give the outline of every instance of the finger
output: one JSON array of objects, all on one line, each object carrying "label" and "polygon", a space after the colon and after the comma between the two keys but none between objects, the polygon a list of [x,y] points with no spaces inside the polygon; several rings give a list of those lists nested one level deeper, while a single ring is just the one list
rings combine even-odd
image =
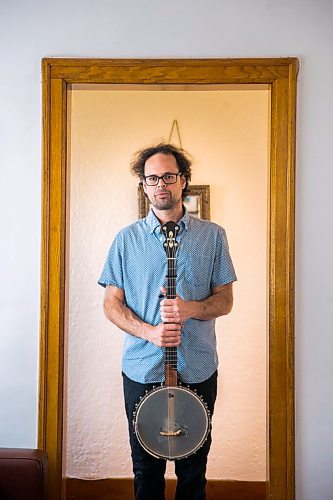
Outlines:
[{"label": "finger", "polygon": [[166,330],[179,330],[180,328],[180,326],[178,322],[170,322],[165,324],[164,325]]},{"label": "finger", "polygon": [[176,341],[178,342],[166,343],[165,342],[164,347],[177,347],[180,343],[180,341]]},{"label": "finger", "polygon": [[166,342],[161,344],[161,347],[176,347],[180,345],[180,341],[177,342],[167,343]]},{"label": "finger", "polygon": [[[165,324],[176,324],[180,325],[180,318],[176,316],[161,316],[162,320]],[[173,328],[172,329],[173,331]]]},{"label": "finger", "polygon": [[170,331],[179,332],[181,329],[181,325],[178,323],[166,323],[164,324],[165,328],[165,331],[170,332]]},{"label": "finger", "polygon": [[162,340],[169,343],[178,342],[180,340],[181,336],[179,335],[165,335]]},{"label": "finger", "polygon": [[161,315],[162,315],[169,318],[170,318],[177,314],[173,311],[168,309],[161,311]]},{"label": "finger", "polygon": [[163,342],[168,343],[175,343],[179,342],[181,337],[180,333],[176,335],[172,334],[173,335],[164,335],[162,339]]},{"label": "finger", "polygon": [[174,306],[174,300],[176,299],[163,299],[160,304],[162,308],[163,307],[170,307]]}]

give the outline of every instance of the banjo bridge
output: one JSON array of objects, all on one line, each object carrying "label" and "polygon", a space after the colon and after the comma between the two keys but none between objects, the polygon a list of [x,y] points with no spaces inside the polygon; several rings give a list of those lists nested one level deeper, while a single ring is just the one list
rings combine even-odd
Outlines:
[{"label": "banjo bridge", "polygon": [[170,437],[176,437],[181,435],[183,430],[179,429],[175,431],[165,431],[161,430],[159,434],[162,436]]}]

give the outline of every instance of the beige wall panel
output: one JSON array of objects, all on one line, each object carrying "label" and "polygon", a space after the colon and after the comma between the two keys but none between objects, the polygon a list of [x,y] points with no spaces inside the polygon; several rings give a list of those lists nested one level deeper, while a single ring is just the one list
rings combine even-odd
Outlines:
[{"label": "beige wall panel", "polygon": [[[269,90],[243,90],[237,89],[211,91],[157,91],[77,89],[71,92],[71,129],[69,134],[70,162],[70,213],[68,277],[68,378],[66,476],[85,478],[97,478],[131,476],[131,468],[126,419],[123,405],[121,373],[121,356],[123,336],[104,316],[102,308],[103,290],[97,283],[108,249],[117,231],[137,218],[137,180],[131,176],[128,167],[133,151],[161,140],[168,140],[173,120],[177,118],[183,147],[193,156],[193,171],[192,184],[209,184],[211,191],[211,219],[225,227],[239,282],[234,285],[235,302],[231,315],[217,319],[217,330],[219,357],[219,393],[213,423],[213,442],[208,469],[208,478],[251,480],[266,480],[266,347],[267,215]],[[168,467],[168,476],[172,475],[172,463]],[[177,133],[171,138],[178,144]]]}]

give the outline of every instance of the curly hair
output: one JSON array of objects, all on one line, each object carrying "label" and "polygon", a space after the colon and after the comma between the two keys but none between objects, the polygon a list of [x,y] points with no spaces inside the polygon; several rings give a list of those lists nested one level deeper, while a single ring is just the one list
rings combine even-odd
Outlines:
[{"label": "curly hair", "polygon": [[166,155],[170,155],[174,157],[178,166],[180,173],[185,177],[186,183],[182,193],[182,198],[185,199],[188,189],[188,184],[191,178],[191,161],[188,153],[184,150],[168,143],[159,143],[157,145],[142,149],[135,153],[135,155],[130,165],[130,167],[132,174],[140,178],[140,182],[141,186],[144,178],[145,163],[150,157],[158,153]]}]

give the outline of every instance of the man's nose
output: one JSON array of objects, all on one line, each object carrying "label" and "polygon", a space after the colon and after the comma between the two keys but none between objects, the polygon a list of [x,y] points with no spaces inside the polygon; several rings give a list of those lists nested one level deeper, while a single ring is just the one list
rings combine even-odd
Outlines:
[{"label": "man's nose", "polygon": [[163,178],[164,177],[160,177],[158,180],[158,184],[157,184],[159,187],[161,181],[162,184],[160,185],[164,186],[166,185],[166,184]]}]

